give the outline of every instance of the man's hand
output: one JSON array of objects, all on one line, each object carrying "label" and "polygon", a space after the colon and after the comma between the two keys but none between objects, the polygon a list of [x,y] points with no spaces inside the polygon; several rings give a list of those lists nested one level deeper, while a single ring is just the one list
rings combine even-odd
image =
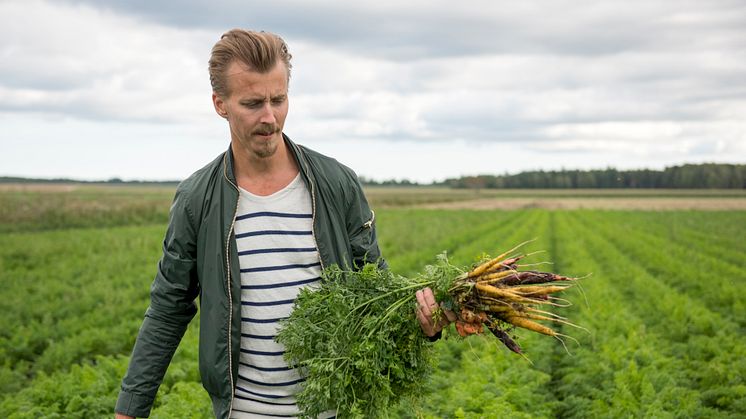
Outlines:
[{"label": "man's hand", "polygon": [[125,415],[124,414],[116,413],[115,415],[115,419],[135,419],[134,417]]},{"label": "man's hand", "polygon": [[449,310],[443,310],[444,315],[437,321],[432,317],[438,307],[433,293],[431,289],[428,287],[416,292],[417,306],[416,314],[423,331],[428,337],[434,336],[450,323],[457,320],[456,314]]}]

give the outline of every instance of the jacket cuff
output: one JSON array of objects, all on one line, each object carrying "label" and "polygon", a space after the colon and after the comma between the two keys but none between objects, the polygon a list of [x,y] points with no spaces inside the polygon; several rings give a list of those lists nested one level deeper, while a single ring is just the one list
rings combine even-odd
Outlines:
[{"label": "jacket cuff", "polygon": [[149,416],[154,400],[154,398],[147,397],[122,390],[119,394],[114,412],[138,418],[146,418]]}]

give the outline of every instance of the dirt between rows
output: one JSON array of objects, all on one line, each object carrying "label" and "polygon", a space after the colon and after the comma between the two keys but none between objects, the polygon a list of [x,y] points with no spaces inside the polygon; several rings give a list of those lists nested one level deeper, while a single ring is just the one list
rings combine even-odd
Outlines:
[{"label": "dirt between rows", "polygon": [[746,199],[739,198],[621,198],[511,198],[485,199],[425,204],[416,206],[417,208],[438,209],[461,209],[490,210],[499,209],[510,210],[536,208],[547,209],[595,209],[618,210],[698,210],[721,211],[746,210]]}]

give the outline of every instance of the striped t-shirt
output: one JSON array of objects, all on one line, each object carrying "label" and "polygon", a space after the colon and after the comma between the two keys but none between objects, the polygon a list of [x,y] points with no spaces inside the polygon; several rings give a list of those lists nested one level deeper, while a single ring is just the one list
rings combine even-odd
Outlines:
[{"label": "striped t-shirt", "polygon": [[[234,228],[241,274],[241,342],[238,373],[231,417],[235,419],[293,417],[299,414],[294,395],[301,390],[304,378],[297,369],[289,368],[283,357],[284,347],[274,340],[279,327],[278,322],[290,315],[295,298],[301,288],[319,283],[321,270],[320,258],[312,232],[312,204],[310,194],[299,174],[287,187],[269,196],[258,196],[239,188],[239,204]],[[329,412],[321,418],[333,417],[335,412]]]}]

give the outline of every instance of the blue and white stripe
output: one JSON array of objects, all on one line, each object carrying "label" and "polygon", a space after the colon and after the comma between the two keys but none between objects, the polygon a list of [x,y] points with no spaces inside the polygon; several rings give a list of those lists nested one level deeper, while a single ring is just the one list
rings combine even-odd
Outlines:
[{"label": "blue and white stripe", "polygon": [[[302,387],[305,377],[297,370],[288,366],[283,357],[284,347],[274,340],[279,328],[279,322],[290,315],[296,298],[301,289],[320,283],[321,265],[312,230],[313,217],[310,194],[299,176],[283,190],[268,196],[257,196],[241,189],[237,216],[234,228],[241,272],[241,345],[239,357],[239,371],[233,403],[232,417],[238,419],[253,418],[296,417],[299,413],[294,396]],[[330,411],[319,417],[324,418],[334,417],[334,412]]]}]

